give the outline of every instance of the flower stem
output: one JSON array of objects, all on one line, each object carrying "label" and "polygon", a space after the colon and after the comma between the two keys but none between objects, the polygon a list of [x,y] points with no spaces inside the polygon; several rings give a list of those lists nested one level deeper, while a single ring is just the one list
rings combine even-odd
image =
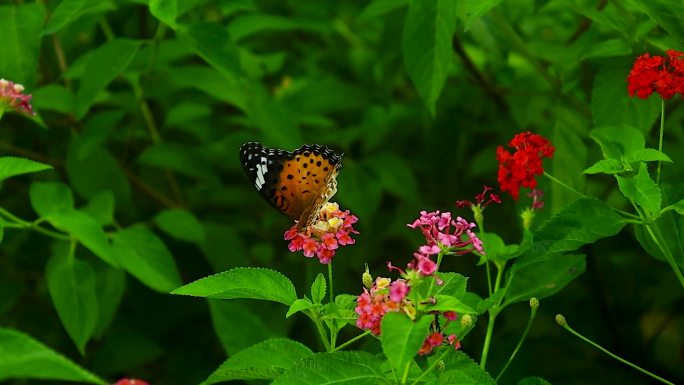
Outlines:
[{"label": "flower stem", "polygon": [[672,255],[670,250],[667,246],[665,241],[659,229],[655,223],[645,224],[645,227],[651,237],[663,254],[665,258],[670,265],[674,272],[682,288],[684,288],[684,277],[680,268]]},{"label": "flower stem", "polygon": [[577,337],[603,352],[613,358],[643,373],[663,383],[670,385],[674,385],[673,383],[662,378],[622,358],[609,351],[601,346],[585,337],[574,330],[566,323],[568,322],[563,322],[561,325],[562,327]]},{"label": "flower stem", "polygon": [[[659,145],[658,150],[662,152],[663,144],[664,125],[665,119],[665,100],[661,98],[661,115],[660,124],[659,141]],[[658,160],[656,184],[660,185],[661,167],[662,161]]]},{"label": "flower stem", "polygon": [[315,324],[325,348],[326,352],[330,352],[333,350],[332,349],[328,340],[325,330],[322,325],[320,319],[314,314],[309,314],[309,316]]},{"label": "flower stem", "polygon": [[[330,309],[333,309],[336,313],[334,301],[333,282],[332,264],[332,260],[327,264],[328,268],[328,281],[329,287],[330,305]],[[329,325],[330,333],[330,348],[333,349],[335,348],[338,328]]]},{"label": "flower stem", "polygon": [[498,382],[500,378],[513,360],[523,343],[532,325],[535,318],[538,307],[531,306],[531,311],[529,319],[525,329],[517,345],[508,360],[495,379],[495,382]]},{"label": "flower stem", "polygon": [[327,264],[328,268],[328,282],[329,288],[330,304],[334,303],[333,282],[332,261],[331,261]]},{"label": "flower stem", "polygon": [[411,385],[413,385],[418,384],[423,377],[433,370],[436,365],[450,352],[453,350],[447,347],[443,353],[424,371],[421,375],[414,380]]},{"label": "flower stem", "polygon": [[[489,350],[492,338],[495,321],[498,314],[499,308],[498,310],[499,304],[496,304],[489,309],[489,319],[480,363],[480,367],[484,369],[485,368]],[[497,266],[497,274],[495,282],[494,291],[495,292],[499,289],[501,282],[505,265],[501,266]]]},{"label": "flower stem", "polygon": [[336,347],[332,348],[332,352],[341,350],[342,349],[357,341],[370,334],[371,332],[372,331],[368,330],[367,331],[355,337]]}]

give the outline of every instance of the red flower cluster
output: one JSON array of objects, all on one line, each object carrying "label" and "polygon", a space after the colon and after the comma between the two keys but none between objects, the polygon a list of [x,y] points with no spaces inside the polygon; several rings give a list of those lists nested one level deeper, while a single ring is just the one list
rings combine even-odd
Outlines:
[{"label": "red flower cluster", "polygon": [[[459,338],[454,334],[447,335],[441,331],[441,330],[434,321],[431,327],[432,331],[425,340],[418,352],[419,355],[426,355],[431,353],[436,347],[444,345],[452,345],[457,351],[461,347]],[[457,320],[457,313],[450,311],[442,313],[446,321],[443,327],[444,328],[452,321]]]},{"label": "red flower cluster", "polygon": [[653,92],[657,92],[663,99],[669,99],[678,93],[684,96],[684,53],[673,50],[666,50],[667,57],[657,56],[651,56],[647,53],[638,57],[635,62],[627,78],[629,95],[644,99],[648,98]]},{"label": "red flower cluster", "polygon": [[542,158],[552,158],[555,149],[548,140],[539,135],[534,134],[530,132],[525,132],[516,135],[507,145],[516,151],[512,154],[502,146],[497,147],[497,159],[499,164],[498,173],[498,180],[501,190],[510,194],[513,198],[518,200],[520,187],[535,188],[537,184],[535,176],[543,174]]},{"label": "red flower cluster", "polygon": [[33,95],[29,94],[23,94],[24,88],[21,84],[11,82],[4,79],[0,79],[0,102],[18,111],[23,111],[29,114],[34,115],[30,101]]},{"label": "red flower cluster", "polygon": [[341,211],[336,203],[328,202],[319,210],[319,217],[316,223],[308,227],[301,232],[298,229],[296,224],[284,233],[284,239],[290,241],[288,247],[291,252],[303,251],[304,256],[310,258],[316,255],[322,264],[326,264],[330,263],[340,245],[350,245],[355,243],[355,239],[351,238],[350,234],[359,234],[353,227],[353,224],[357,222],[358,218],[351,214],[349,210]]}]

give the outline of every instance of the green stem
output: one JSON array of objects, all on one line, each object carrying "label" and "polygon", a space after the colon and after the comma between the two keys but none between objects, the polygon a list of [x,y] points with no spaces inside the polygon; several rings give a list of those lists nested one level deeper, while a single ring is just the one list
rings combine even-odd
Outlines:
[{"label": "green stem", "polygon": [[593,346],[611,357],[641,372],[663,383],[670,385],[674,385],[673,383],[666,380],[618,356],[609,351],[601,346],[578,333],[570,327],[566,322],[560,325],[565,329],[570,332],[577,337]]},{"label": "green stem", "polygon": [[680,284],[684,289],[684,277],[679,267],[669,249],[656,224],[652,223],[645,226],[649,234],[653,240],[659,248],[665,257],[665,258],[675,273]]},{"label": "green stem", "polygon": [[69,235],[50,230],[39,226],[37,222],[32,222],[26,221],[16,216],[0,206],[0,214],[15,223],[6,224],[5,227],[12,227],[24,229],[30,229],[56,239],[65,240],[69,240],[71,239]]},{"label": "green stem", "polygon": [[[330,305],[330,309],[332,309],[336,312],[335,308],[334,297],[333,283],[332,260],[328,264],[328,281],[329,287]],[[337,335],[337,328],[334,326],[330,326],[330,346],[333,350],[335,347]]]},{"label": "green stem", "polygon": [[448,346],[442,354],[422,373],[422,374],[413,381],[411,385],[414,385],[419,383],[421,379],[434,369],[434,368],[448,353],[452,351]]},{"label": "green stem", "polygon": [[513,360],[523,343],[530,330],[536,315],[538,307],[534,306],[531,306],[531,311],[529,319],[526,327],[517,345],[509,358],[507,362],[496,377],[495,382],[498,382],[500,378]]},{"label": "green stem", "polygon": [[309,314],[309,316],[315,324],[325,348],[326,352],[330,352],[333,350],[332,349],[328,340],[325,330],[322,325],[319,318],[315,315],[311,314]]},{"label": "green stem", "polygon": [[368,335],[372,333],[371,332],[370,330],[367,331],[355,337],[336,347],[332,348],[332,352],[341,350],[342,349]]},{"label": "green stem", "polygon": [[[658,150],[662,152],[663,144],[664,125],[665,119],[665,100],[661,98],[661,115],[660,124],[659,141],[659,145]],[[658,160],[656,184],[660,185],[661,169],[662,161]]]},{"label": "green stem", "polygon": [[[489,350],[491,343],[495,321],[498,314],[499,308],[498,310],[499,304],[496,304],[489,309],[489,319],[480,363],[480,367],[484,369],[485,368]],[[505,265],[501,266],[497,266],[497,274],[495,282],[494,293],[499,289],[501,282]]]}]

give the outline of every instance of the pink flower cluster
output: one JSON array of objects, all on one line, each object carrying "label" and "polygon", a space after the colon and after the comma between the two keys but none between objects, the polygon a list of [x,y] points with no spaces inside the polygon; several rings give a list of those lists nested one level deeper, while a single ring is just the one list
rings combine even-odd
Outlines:
[{"label": "pink flower cluster", "polygon": [[295,225],[284,233],[284,239],[290,241],[288,247],[291,252],[302,251],[304,256],[308,258],[316,256],[322,264],[326,264],[330,263],[340,245],[350,245],[356,242],[350,235],[359,233],[353,228],[353,224],[357,222],[358,218],[351,214],[349,210],[341,211],[336,203],[328,203],[324,204],[320,210],[318,219],[314,224],[307,227],[302,231]]},{"label": "pink flower cluster", "polygon": [[409,284],[403,279],[395,280],[393,283],[390,278],[377,277],[369,291],[368,289],[364,288],[364,292],[357,298],[357,305],[354,311],[359,315],[356,323],[358,327],[365,330],[369,330],[376,335],[380,335],[380,324],[383,317],[386,313],[391,311],[396,312],[402,310],[411,317],[415,316],[415,308],[411,302],[405,299],[410,290]]},{"label": "pink flower cluster", "polygon": [[472,230],[476,225],[467,221],[460,216],[453,220],[450,212],[441,213],[438,211],[433,212],[421,211],[419,218],[407,226],[413,228],[419,228],[423,233],[426,239],[427,243],[419,247],[418,251],[414,255],[419,264],[427,264],[426,260],[431,261],[430,256],[437,254],[442,251],[444,251],[450,254],[463,255],[475,251],[484,254],[484,249],[481,241]]},{"label": "pink flower cluster", "polygon": [[[410,283],[403,279],[392,281],[388,278],[378,277],[373,283],[370,290],[364,288],[364,292],[357,298],[357,305],[354,310],[358,315],[356,324],[360,329],[369,330],[377,336],[381,333],[381,323],[383,316],[389,312],[404,312],[410,319],[415,319],[416,309],[412,301],[408,300],[407,296],[410,291]],[[436,347],[444,344],[451,345],[456,349],[460,349],[460,342],[455,334],[447,335],[441,332],[435,322],[433,322],[432,331],[425,339],[418,353],[422,355],[430,354]],[[442,312],[442,314],[446,320],[445,327],[449,322],[457,320],[457,313],[452,311]]]},{"label": "pink flower cluster", "polygon": [[122,379],[113,384],[114,385],[148,385],[148,383],[144,381],[136,379]]},{"label": "pink flower cluster", "polygon": [[31,115],[35,114],[30,103],[32,96],[31,94],[23,94],[24,88],[21,84],[14,83],[4,79],[0,79],[0,103],[3,103],[18,111],[23,111]]}]

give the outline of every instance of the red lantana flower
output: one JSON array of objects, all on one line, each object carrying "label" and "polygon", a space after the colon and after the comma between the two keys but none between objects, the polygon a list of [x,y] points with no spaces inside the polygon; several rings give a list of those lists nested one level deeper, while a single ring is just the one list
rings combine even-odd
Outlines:
[{"label": "red lantana flower", "polygon": [[519,191],[521,187],[531,188],[532,189],[536,187],[537,183],[535,176],[540,175],[544,172],[542,161],[543,158],[552,158],[555,150],[554,146],[546,139],[539,135],[529,132],[525,132],[516,135],[507,145],[516,150],[512,154],[502,146],[497,147],[497,159],[499,164],[498,173],[498,180],[501,190],[509,193],[516,201],[519,196]]},{"label": "red lantana flower", "polygon": [[647,53],[638,57],[635,61],[630,73],[627,78],[629,95],[644,99],[648,98],[653,92],[657,92],[663,99],[669,99],[678,93],[684,96],[684,53],[673,50],[666,50],[667,57],[657,56],[652,56]]}]

